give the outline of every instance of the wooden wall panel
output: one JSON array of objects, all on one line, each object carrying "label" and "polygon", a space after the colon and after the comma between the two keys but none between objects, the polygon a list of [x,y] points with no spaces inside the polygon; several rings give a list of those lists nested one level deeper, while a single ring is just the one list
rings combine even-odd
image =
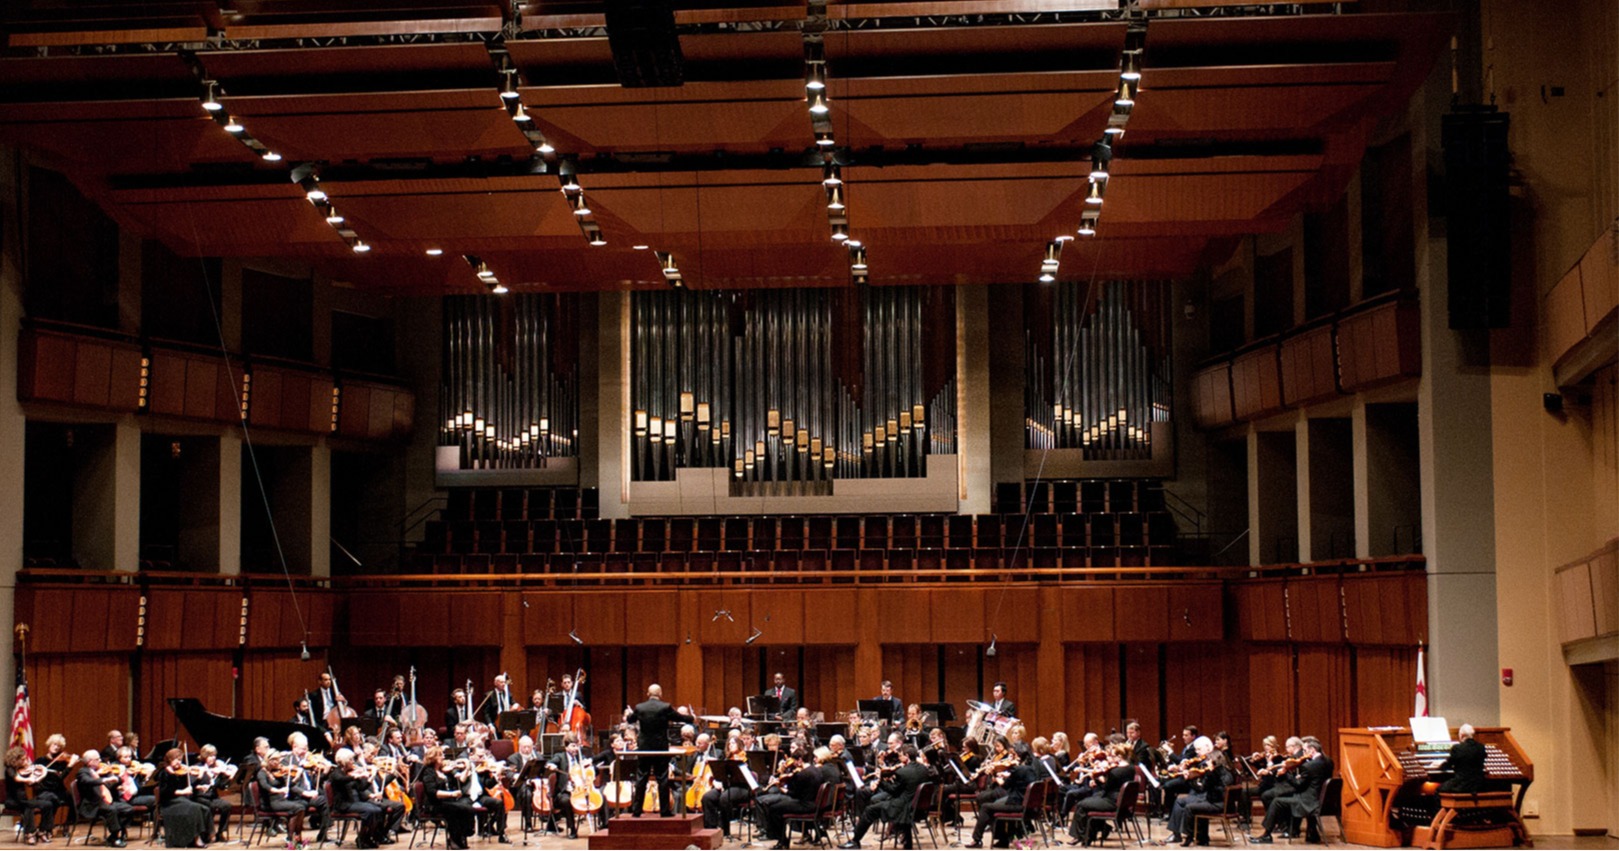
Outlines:
[{"label": "wooden wall panel", "polygon": [[1352,392],[1409,376],[1420,375],[1420,318],[1418,306],[1411,302],[1389,302],[1346,317],[1339,322],[1339,343],[1341,384],[1346,392]]},{"label": "wooden wall panel", "polygon": [[238,646],[241,594],[239,589],[153,589],[148,596],[148,611],[146,647],[154,651],[179,650],[193,651],[230,649]]},{"label": "wooden wall panel", "polygon": [[[299,649],[284,649],[270,650],[249,650],[244,653],[239,708],[240,717],[267,720],[289,720],[293,713],[293,703],[304,691],[315,687],[318,675],[326,666],[325,653],[313,653],[310,661],[301,661]],[[210,706],[211,711],[221,712],[225,710]]]},{"label": "wooden wall panel", "polygon": [[1228,591],[1236,622],[1236,637],[1244,640],[1255,641],[1282,641],[1287,639],[1287,611],[1286,584],[1280,580],[1270,581],[1248,582],[1231,586]]},{"label": "wooden wall panel", "polygon": [[626,595],[622,593],[597,593],[575,596],[573,605],[574,630],[588,645],[621,645],[625,643],[626,629]]},{"label": "wooden wall panel", "polygon": [[[1040,703],[1036,663],[1037,647],[1031,644],[1014,644],[1002,641],[998,644],[997,656],[984,658],[984,676],[981,695],[963,695],[954,699],[959,713],[962,702],[969,697],[989,702],[993,684],[998,681],[1006,682],[1008,695],[1017,705],[1018,714],[1029,730],[1029,739],[1041,734],[1048,734],[1059,721],[1060,707],[1041,708]],[[1044,715],[1049,711],[1051,718],[1047,719]]]},{"label": "wooden wall panel", "polygon": [[1330,749],[1329,753],[1337,753],[1337,731],[1343,719],[1353,717],[1354,691],[1351,677],[1350,654],[1347,647],[1300,647],[1297,654],[1297,686],[1296,690],[1297,728],[1301,735],[1315,735]]},{"label": "wooden wall panel", "polygon": [[[735,591],[699,591],[697,595],[696,617],[698,628],[697,640],[705,645],[722,644],[733,644],[740,645],[753,634],[753,625],[750,595]],[[764,637],[766,641],[774,643],[774,638]]]},{"label": "wooden wall panel", "polygon": [[[884,645],[882,652],[882,677],[893,682],[895,695],[907,704],[939,701],[941,684],[939,673],[940,646],[932,644]],[[880,692],[881,679],[873,683],[856,683],[857,699],[874,699]]]},{"label": "wooden wall panel", "polygon": [[978,699],[988,691],[993,681],[986,669],[981,682],[980,663],[986,660],[981,656],[985,645],[974,643],[970,644],[950,644],[942,645],[944,664],[944,700],[956,705],[959,716],[962,712],[961,703],[967,698]]},{"label": "wooden wall panel", "polygon": [[21,331],[18,342],[18,400],[23,401],[43,401],[69,403],[73,401],[75,385],[74,369],[77,337],[26,328]]},{"label": "wooden wall panel", "polygon": [[1280,357],[1284,403],[1289,406],[1298,406],[1337,395],[1336,358],[1334,348],[1334,327],[1329,324],[1300,333],[1281,342]]},{"label": "wooden wall panel", "polygon": [[1237,693],[1230,675],[1233,660],[1239,658],[1227,648],[1217,644],[1173,645],[1165,655],[1165,700],[1167,735],[1174,739],[1179,729],[1189,724],[1198,726],[1204,734],[1211,736],[1223,730],[1231,734],[1238,747],[1245,747],[1248,742],[1246,692]]},{"label": "wooden wall panel", "polygon": [[1176,722],[1164,718],[1160,710],[1160,671],[1159,644],[1128,644],[1123,647],[1122,661],[1124,676],[1122,703],[1125,710],[1143,725],[1144,735],[1153,745],[1168,734],[1168,725]]},{"label": "wooden wall panel", "polygon": [[523,623],[522,634],[527,645],[566,645],[571,643],[568,634],[574,623],[573,607],[575,594],[567,592],[528,592],[524,594]]},{"label": "wooden wall panel", "polygon": [[810,645],[854,645],[858,621],[858,592],[851,590],[817,590],[806,593],[805,602],[806,615],[813,613],[813,617],[806,616],[804,624],[804,643]]},{"label": "wooden wall panel", "polygon": [[685,638],[681,631],[680,595],[674,591],[648,591],[627,594],[625,598],[625,632],[624,643],[632,645],[666,645],[671,646]]},{"label": "wooden wall panel", "polygon": [[[1020,587],[1003,592],[997,591],[984,593],[984,628],[1003,642],[1038,642],[1041,638],[1041,601],[1039,588]],[[979,640],[984,640],[985,632],[979,631]]]},{"label": "wooden wall panel", "polygon": [[1233,410],[1235,417],[1240,420],[1256,418],[1281,410],[1283,403],[1277,345],[1270,345],[1242,354],[1234,359],[1231,366]]},{"label": "wooden wall panel", "polygon": [[1114,620],[1116,637],[1120,642],[1139,641],[1160,641],[1168,638],[1168,590],[1166,586],[1121,586],[1116,588],[1114,596],[1115,608]]},{"label": "wooden wall panel", "polygon": [[139,591],[132,587],[96,588],[25,588],[18,588],[14,622],[29,624],[28,646],[29,653],[127,653],[134,651],[137,631]]},{"label": "wooden wall panel", "polygon": [[1355,649],[1355,702],[1352,726],[1405,725],[1414,707],[1414,687],[1416,671],[1415,648],[1387,647],[1363,647]]},{"label": "wooden wall panel", "polygon": [[703,693],[691,698],[705,707],[708,714],[724,714],[733,706],[746,711],[745,697],[758,693],[758,682],[745,680],[744,656],[750,656],[757,660],[758,652],[751,647],[722,646],[703,648]]},{"label": "wooden wall panel", "polygon": [[1118,646],[1113,644],[1068,645],[1065,649],[1065,664],[1070,698],[1061,719],[1076,747],[1085,732],[1095,732],[1104,737],[1113,729],[1123,733],[1125,713],[1121,705]]},{"label": "wooden wall panel", "polygon": [[[883,644],[890,644],[933,640],[933,618],[929,608],[929,591],[906,590],[885,590],[877,594],[878,613],[877,640]],[[981,599],[981,592],[968,592],[969,598],[974,597]],[[981,602],[977,617],[982,618]]]},{"label": "wooden wall panel", "polygon": [[[503,639],[501,600],[498,592],[458,592],[447,596],[449,607],[450,641],[446,642],[455,646],[471,646],[498,647]],[[613,595],[598,595],[591,598],[605,602]],[[623,642],[621,632],[617,643]]]},{"label": "wooden wall panel", "polygon": [[1111,642],[1116,638],[1114,592],[1112,588],[1084,588],[1064,587],[1059,591],[1062,610],[1061,634],[1064,641]]},{"label": "wooden wall panel", "polygon": [[380,647],[395,646],[400,643],[400,623],[412,624],[411,618],[401,618],[402,594],[394,591],[358,592],[350,595],[347,603],[346,634],[349,645],[359,647]]},{"label": "wooden wall panel", "polygon": [[1198,371],[1193,377],[1193,407],[1196,424],[1202,429],[1211,429],[1228,425],[1235,421],[1232,403],[1231,370],[1229,362],[1223,362]]},{"label": "wooden wall panel", "polygon": [[1298,730],[1294,701],[1295,681],[1292,649],[1285,645],[1252,645],[1247,648],[1248,676],[1248,718],[1252,739],[1261,739],[1266,735],[1275,735],[1281,740]]},{"label": "wooden wall panel", "polygon": [[1341,641],[1342,635],[1342,620],[1337,576],[1289,580],[1288,584],[1290,621],[1293,641],[1321,643]]},{"label": "wooden wall panel", "polygon": [[804,654],[799,688],[802,704],[814,712],[823,712],[828,720],[835,719],[837,711],[853,709],[858,698],[865,695],[865,687],[857,688],[854,677],[853,648],[829,648],[808,649]]},{"label": "wooden wall panel", "polygon": [[150,653],[144,656],[134,698],[134,715],[131,727],[142,733],[143,747],[149,748],[163,738],[184,737],[194,752],[202,743],[188,737],[177,722],[166,701],[171,697],[196,697],[212,711],[228,715],[235,714],[231,652]]},{"label": "wooden wall panel", "polygon": [[[127,729],[129,721],[130,689],[130,670],[127,656],[107,654],[83,655],[30,654],[27,659],[27,672],[30,690],[36,748],[42,749],[46,737],[55,732],[66,736],[69,750],[77,752],[106,745],[105,733],[112,728]],[[155,742],[156,738],[144,738],[148,742]]]},{"label": "wooden wall panel", "polygon": [[931,628],[923,633],[897,636],[897,641],[930,641],[938,643],[974,643],[986,640],[986,626],[992,619],[997,626],[1006,620],[1004,612],[1000,618],[995,618],[995,607],[1006,602],[1000,592],[986,592],[981,589],[937,589],[927,593],[923,598]]},{"label": "wooden wall panel", "polygon": [[[793,590],[761,590],[753,593],[750,607],[755,626],[766,633],[772,643],[791,644],[802,644],[805,630],[805,592]],[[819,618],[819,605],[812,614]]]},{"label": "wooden wall panel", "polygon": [[1219,641],[1224,633],[1222,588],[1218,583],[1188,583],[1171,586],[1168,590],[1168,639],[1172,641]]},{"label": "wooden wall panel", "polygon": [[[322,647],[331,645],[332,608],[333,602],[330,592],[306,589],[293,591],[254,588],[249,593],[248,646],[265,649],[294,646],[305,640],[303,629],[309,630],[308,642],[310,647]],[[417,604],[417,598],[412,597],[412,605]]]}]

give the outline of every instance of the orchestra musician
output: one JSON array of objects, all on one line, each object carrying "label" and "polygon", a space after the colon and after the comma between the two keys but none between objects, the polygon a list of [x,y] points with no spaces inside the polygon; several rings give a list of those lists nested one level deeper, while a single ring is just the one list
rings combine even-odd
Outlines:
[{"label": "orchestra musician", "polygon": [[799,705],[798,693],[792,688],[786,685],[785,678],[781,672],[776,672],[773,676],[773,684],[768,694],[776,697],[779,702],[777,717],[786,718],[795,715]]},{"label": "orchestra musician", "polygon": [[288,835],[295,843],[301,838],[306,808],[301,798],[293,795],[293,775],[301,770],[295,766],[287,763],[288,755],[269,750],[262,758],[261,766],[256,776],[261,806],[286,818]]},{"label": "orchestra musician", "polygon": [[125,744],[124,735],[120,730],[114,729],[107,733],[108,744],[101,749],[102,763],[110,764],[118,761],[118,752]]},{"label": "orchestra musician", "polygon": [[773,783],[779,783],[782,791],[760,795],[757,804],[763,823],[761,830],[764,839],[776,839],[775,849],[787,849],[789,845],[785,816],[813,812],[818,791],[825,778],[812,761],[813,754],[800,744],[790,754],[790,758],[781,763]]},{"label": "orchestra musician", "polygon": [[334,755],[335,768],[330,777],[330,782],[334,800],[333,805],[338,813],[360,815],[360,827],[354,846],[361,849],[376,848],[381,844],[386,835],[383,809],[371,800],[371,775],[365,767],[356,764],[356,753],[348,747],[338,749]]},{"label": "orchestra musician", "polygon": [[319,673],[316,690],[306,694],[309,700],[311,709],[315,718],[325,719],[330,711],[338,706],[338,701],[342,696],[337,690],[330,672]]},{"label": "orchestra musician", "polygon": [[1463,723],[1458,730],[1458,742],[1452,747],[1446,760],[1437,768],[1441,771],[1450,770],[1453,775],[1438,786],[1439,793],[1472,793],[1484,791],[1487,781],[1485,767],[1487,752],[1485,746],[1475,740],[1475,731],[1472,725]]},{"label": "orchestra musician", "polygon": [[[752,795],[751,790],[744,784],[724,785],[723,779],[716,774],[713,787],[701,797],[700,803],[705,828],[721,830],[723,836],[728,839],[730,835],[730,824],[736,812]],[[747,751],[742,730],[732,728],[728,734],[724,752],[724,759],[730,761],[745,761]]]},{"label": "orchestra musician", "polygon": [[1070,741],[1066,732],[1058,731],[1052,734],[1050,744],[1053,760],[1059,768],[1066,765],[1072,758]]},{"label": "orchestra musician", "polygon": [[315,713],[312,701],[307,693],[293,702],[294,714],[291,719],[292,723],[318,727],[323,726]]},{"label": "orchestra musician", "polygon": [[421,776],[428,813],[444,817],[448,851],[465,851],[468,847],[467,840],[474,830],[475,806],[463,790],[462,781],[445,762],[442,750],[436,746],[427,750],[424,756],[424,768]]},{"label": "orchestra musician", "polygon": [[[571,803],[572,781],[591,759],[581,748],[579,737],[573,733],[564,734],[565,748],[550,758],[552,768],[553,818],[560,817],[565,822],[569,839],[577,838],[576,814]],[[637,795],[645,793],[638,790]]]},{"label": "orchestra musician", "polygon": [[905,708],[902,725],[904,736],[908,743],[920,747],[926,728],[920,705],[916,703],[912,703]]},{"label": "orchestra musician", "polygon": [[118,782],[118,776],[102,776],[100,753],[91,749],[82,755],[75,778],[79,794],[78,816],[82,819],[102,819],[108,839],[105,844],[115,847],[125,847],[127,843],[125,822],[134,811],[134,807],[126,802],[115,799],[109,787]]},{"label": "orchestra musician", "polygon": [[468,696],[466,690],[462,688],[456,688],[452,693],[452,704],[446,708],[444,715],[444,729],[452,729],[473,721],[472,707],[468,705]]},{"label": "orchestra musician", "polygon": [[1075,807],[1069,829],[1070,838],[1087,846],[1096,841],[1105,841],[1112,831],[1112,825],[1101,819],[1092,819],[1089,814],[1093,812],[1110,812],[1115,810],[1121,788],[1136,777],[1137,767],[1132,761],[1136,748],[1128,741],[1111,744],[1107,750],[1115,764],[1103,774],[1102,785],[1093,795],[1078,802]]},{"label": "orchestra musician", "polygon": [[213,820],[210,807],[194,798],[196,789],[191,768],[186,765],[184,753],[180,748],[171,748],[165,753],[164,764],[156,773],[156,791],[155,798],[163,820],[163,831],[167,847],[182,848],[202,845],[211,841]]},{"label": "orchestra musician", "polygon": [[49,840],[54,828],[54,818],[57,810],[65,801],[44,787],[43,780],[52,773],[36,766],[27,759],[27,753],[21,745],[12,745],[5,754],[6,809],[17,811],[18,829],[26,835],[25,842],[30,845]]},{"label": "orchestra musician", "polygon": [[563,696],[563,703],[562,716],[558,719],[561,729],[565,732],[571,731],[575,717],[587,711],[584,703],[579,693],[580,684],[571,675],[563,674],[560,691]]},{"label": "orchestra musician", "polygon": [[[995,824],[995,813],[1020,811],[1023,807],[1025,793],[1029,786],[1038,779],[1042,770],[1036,766],[1032,760],[1024,761],[1015,756],[1015,752],[1003,748],[1002,754],[1014,754],[1011,758],[1012,766],[999,787],[980,795],[980,805],[972,839],[965,847],[975,848],[982,847],[983,834],[993,826],[995,830],[995,844],[999,847],[1008,847],[1010,838],[1001,835],[1001,826]],[[996,691],[1001,691],[999,683]]]},{"label": "orchestra musician", "polygon": [[152,809],[157,803],[155,791],[156,767],[148,765],[142,766],[135,761],[135,754],[127,745],[119,749],[114,765],[118,765],[117,789],[115,797],[129,803],[132,807]]},{"label": "orchestra musician", "polygon": [[1129,760],[1132,764],[1145,765],[1150,769],[1153,764],[1152,749],[1143,738],[1141,724],[1134,719],[1127,721],[1125,734],[1127,742],[1131,749]]},{"label": "orchestra musician", "polygon": [[396,839],[406,814],[406,808],[402,800],[395,800],[387,796],[386,788],[390,779],[396,779],[402,784],[408,787],[410,780],[404,763],[395,762],[391,767],[395,773],[391,774],[384,771],[384,764],[379,761],[381,747],[374,741],[366,740],[361,751],[355,754],[356,765],[368,770],[368,779],[362,789],[368,801],[381,809],[383,813],[383,837],[379,844],[389,844],[387,840]]},{"label": "orchestra musician", "polygon": [[1160,788],[1163,802],[1172,802],[1179,796],[1190,790],[1190,783],[1180,773],[1187,764],[1197,756],[1193,744],[1199,737],[1198,727],[1189,724],[1182,731],[1183,746],[1178,756],[1168,751],[1167,742],[1165,749],[1169,764],[1168,769],[1175,775],[1164,781]]},{"label": "orchestra musician", "polygon": [[1007,695],[1007,687],[1005,682],[996,682],[993,686],[992,691],[991,710],[1003,716],[1015,717],[1017,715],[1016,704]]},{"label": "orchestra musician", "polygon": [[295,770],[291,779],[289,798],[313,811],[315,828],[317,832],[316,844],[326,844],[329,825],[330,804],[321,789],[320,768],[305,764],[311,762],[307,736],[295,731],[288,738],[290,753],[290,764]]},{"label": "orchestra musician", "polygon": [[913,805],[918,787],[929,779],[930,770],[914,745],[906,744],[898,750],[898,766],[888,780],[884,781],[884,796],[882,800],[875,800],[864,811],[858,820],[852,839],[838,847],[845,849],[859,849],[861,840],[876,820],[886,821],[900,832],[904,849],[913,848]]},{"label": "orchestra musician", "polygon": [[1279,822],[1286,818],[1290,828],[1294,820],[1302,819],[1306,821],[1307,841],[1313,844],[1320,844],[1318,819],[1313,815],[1319,812],[1322,791],[1327,781],[1333,775],[1335,767],[1333,760],[1324,754],[1319,740],[1311,735],[1301,739],[1305,761],[1286,779],[1292,791],[1279,795],[1273,799],[1267,809],[1263,825],[1264,832],[1261,836],[1252,838],[1250,842],[1263,844],[1274,842],[1273,835]]},{"label": "orchestra musician", "polygon": [[892,681],[884,679],[881,684],[879,695],[874,700],[887,702],[891,707],[890,718],[899,718],[904,710],[904,705],[893,693]]},{"label": "orchestra musician", "polygon": [[497,725],[499,714],[517,708],[512,696],[509,680],[505,673],[495,675],[491,692],[485,697],[483,713],[485,722],[492,726]]},{"label": "orchestra musician", "polygon": [[[677,710],[662,699],[662,686],[654,683],[648,687],[646,700],[625,712],[626,720],[634,719],[638,729],[639,749],[645,751],[665,751],[669,749],[668,728],[671,723],[695,724],[697,720],[687,712]],[[662,777],[667,773],[669,756],[640,756],[636,783],[631,801],[631,814],[637,817],[641,814],[648,780],[653,777]],[[673,813],[667,785],[659,785],[659,799],[660,816],[668,817]]]},{"label": "orchestra musician", "polygon": [[373,705],[366,710],[365,717],[377,722],[380,729],[397,724],[397,713],[392,707],[392,702],[383,689],[376,689],[373,695]]},{"label": "orchestra musician", "polygon": [[533,785],[527,782],[516,782],[531,763],[544,760],[535,750],[533,739],[528,735],[518,737],[516,748],[506,759],[513,782],[511,786],[514,802],[521,814],[521,825],[525,833],[532,829],[532,803]]},{"label": "orchestra musician", "polygon": [[480,739],[471,749],[469,759],[478,782],[475,787],[468,780],[469,791],[480,793],[471,796],[484,809],[478,821],[480,837],[494,838],[501,844],[511,844],[506,834],[507,812],[503,797],[499,796],[497,790],[502,786],[501,771],[506,763],[494,760]]},{"label": "orchestra musician", "polygon": [[1200,762],[1189,781],[1189,790],[1174,799],[1167,825],[1170,832],[1166,840],[1158,840],[1160,845],[1178,843],[1186,847],[1194,842],[1194,832],[1187,819],[1196,823],[1196,843],[1205,846],[1209,844],[1208,821],[1195,819],[1196,814],[1220,813],[1224,808],[1225,790],[1235,782],[1225,753],[1217,749],[1213,741],[1201,736],[1193,741],[1194,754]]},{"label": "orchestra musician", "polygon": [[976,796],[977,788],[976,776],[983,763],[982,744],[978,739],[963,739],[959,760],[962,773],[967,776],[965,781],[956,775],[954,770],[947,770],[944,759],[929,758],[930,763],[939,766],[942,779],[942,805],[943,825],[950,827],[960,827],[963,822],[959,810],[959,800]]},{"label": "orchestra musician", "polygon": [[192,798],[208,807],[214,820],[212,834],[215,841],[226,841],[229,821],[234,809],[233,803],[221,797],[221,793],[238,772],[236,767],[220,761],[217,755],[217,748],[211,744],[204,744],[198,751],[199,776],[194,782],[196,786]]},{"label": "orchestra musician", "polygon": [[[1286,739],[1282,751],[1273,755],[1268,761],[1266,766],[1260,770],[1260,795],[1262,804],[1267,810],[1275,798],[1294,791],[1291,781],[1285,778],[1285,771],[1290,760],[1296,760],[1295,765],[1303,761],[1303,740],[1296,736],[1291,736]],[[1268,737],[1268,741],[1274,746],[1274,737]]]}]

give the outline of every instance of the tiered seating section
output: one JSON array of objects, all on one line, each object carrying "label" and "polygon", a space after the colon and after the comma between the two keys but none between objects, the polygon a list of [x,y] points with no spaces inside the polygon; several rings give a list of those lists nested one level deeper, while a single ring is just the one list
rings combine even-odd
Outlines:
[{"label": "tiered seating section", "polygon": [[409,574],[743,572],[780,570],[854,572],[926,570],[1161,566],[1175,564],[1175,526],[1162,507],[1161,494],[1151,482],[1127,480],[1012,484],[997,491],[997,513],[982,515],[929,514],[599,518],[596,491],[587,489],[456,489],[439,518],[428,522],[426,538],[403,568]]}]

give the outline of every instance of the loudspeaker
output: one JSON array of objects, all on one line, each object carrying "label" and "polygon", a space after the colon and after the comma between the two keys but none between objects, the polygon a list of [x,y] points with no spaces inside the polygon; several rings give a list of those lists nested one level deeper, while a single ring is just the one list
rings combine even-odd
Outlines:
[{"label": "loudspeaker", "polygon": [[1444,191],[1444,213],[1447,219],[1449,323],[1451,329],[1505,328],[1510,324],[1511,274],[1509,172],[1511,158],[1507,142],[1510,116],[1491,107],[1464,107],[1442,117],[1442,144],[1445,164]]},{"label": "loudspeaker", "polygon": [[606,0],[605,17],[609,43],[620,84],[626,88],[649,87],[675,87],[683,84],[683,55],[675,28],[672,0]]}]

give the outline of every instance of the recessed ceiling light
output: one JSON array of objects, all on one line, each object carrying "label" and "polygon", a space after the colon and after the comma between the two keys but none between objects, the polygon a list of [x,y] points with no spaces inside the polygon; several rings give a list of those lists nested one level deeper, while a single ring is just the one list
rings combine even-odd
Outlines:
[{"label": "recessed ceiling light", "polygon": [[632,250],[648,250],[651,246],[644,244],[637,244],[632,246]]},{"label": "recessed ceiling light", "polygon": [[231,133],[240,133],[244,132],[245,128],[237,119],[231,116],[223,126],[224,131]]},{"label": "recessed ceiling light", "polygon": [[435,257],[443,255],[444,251],[440,248],[429,248],[425,250],[425,255]]},{"label": "recessed ceiling light", "polygon": [[276,152],[267,150],[262,154],[262,158],[267,161],[276,162],[282,160],[282,156]]},{"label": "recessed ceiling light", "polygon": [[356,241],[352,247],[354,252],[359,253],[363,253],[368,252],[371,248],[368,244],[362,241]]}]

